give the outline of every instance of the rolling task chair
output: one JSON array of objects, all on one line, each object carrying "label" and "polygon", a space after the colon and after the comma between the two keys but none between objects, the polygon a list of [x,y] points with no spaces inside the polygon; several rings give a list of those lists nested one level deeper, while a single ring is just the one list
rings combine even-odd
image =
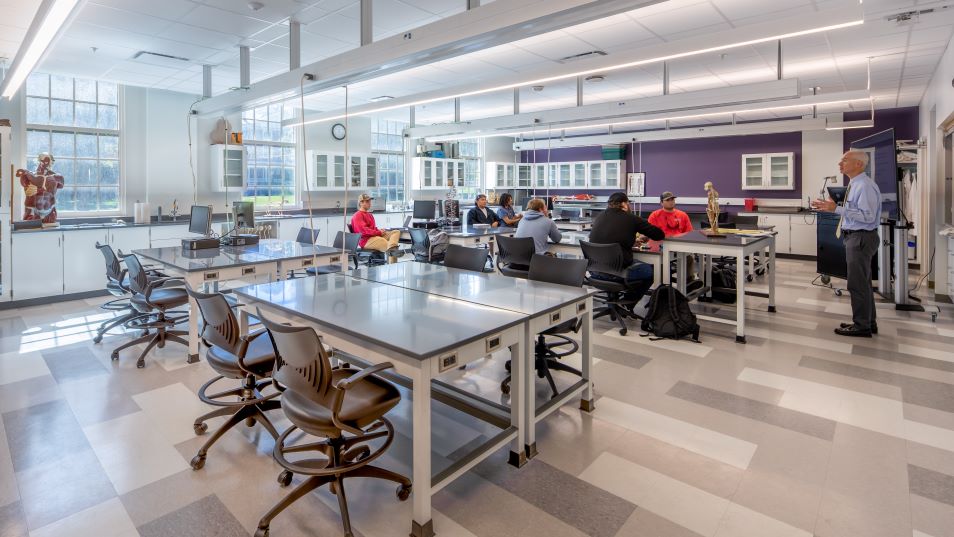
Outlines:
[{"label": "rolling task chair", "polygon": [[122,264],[109,244],[101,244],[97,241],[95,246],[104,257],[106,266],[107,290],[110,294],[118,298],[109,301],[99,306],[105,311],[125,313],[102,322],[97,330],[97,334],[93,339],[94,343],[100,343],[106,332],[117,326],[123,325],[128,321],[140,315],[133,307],[130,301],[132,293],[129,288],[126,268],[122,268]]},{"label": "rolling task chair", "polygon": [[[608,316],[620,325],[619,335],[626,335],[628,328],[625,322],[626,318],[640,318],[625,306],[634,306],[638,301],[628,300],[623,297],[628,288],[621,275],[626,268],[623,257],[622,250],[619,244],[597,244],[584,241],[579,241],[584,258],[588,261],[588,271],[590,275],[585,278],[586,285],[596,288],[599,292],[596,298],[602,305],[594,309],[594,319],[604,316]],[[617,277],[613,279],[604,279],[592,276],[594,272]]]},{"label": "rolling task chair", "polygon": [[[275,362],[274,348],[265,329],[246,335],[240,334],[239,322],[224,295],[220,293],[209,294],[187,289],[188,294],[195,300],[203,320],[203,327],[200,334],[202,340],[208,347],[206,354],[207,363],[218,375],[206,382],[198,391],[198,397],[205,403],[219,408],[201,416],[194,421],[194,430],[197,435],[205,433],[208,428],[206,421],[214,417],[230,415],[227,421],[214,432],[189,463],[194,471],[203,468],[209,448],[227,431],[244,421],[250,426],[257,422],[275,439],[280,435],[266,415],[266,411],[280,409],[279,391],[266,396],[262,393],[266,387],[272,385],[270,378]],[[242,380],[241,386],[208,395],[209,388],[224,378]]]},{"label": "rolling task chair", "polygon": [[[342,232],[338,231],[333,242],[333,248],[339,250],[344,249],[347,253],[348,261],[347,266],[349,270],[353,262],[354,268],[358,269],[358,260],[356,252],[358,248],[358,242],[360,239],[360,234]],[[311,275],[320,274],[328,274],[342,271],[342,264],[327,265],[307,268],[307,273]]]},{"label": "rolling task chair", "polygon": [[[130,303],[140,315],[126,322],[125,328],[145,330],[146,334],[141,337],[123,344],[112,351],[111,360],[118,360],[120,350],[149,341],[137,360],[137,368],[144,368],[144,358],[155,345],[162,349],[167,341],[175,341],[188,347],[188,341],[181,336],[188,336],[188,331],[170,329],[175,325],[188,319],[188,314],[177,317],[167,317],[168,311],[188,303],[188,293],[183,287],[165,287],[164,284],[175,281],[182,282],[183,278],[173,277],[163,277],[150,280],[149,275],[134,253],[123,257],[128,270],[129,287],[133,294]],[[151,329],[157,330],[153,336],[148,333]]]},{"label": "rolling task chair", "polygon": [[317,243],[318,237],[320,230],[308,228],[309,227],[301,227],[298,233],[296,238],[296,242],[303,244],[309,244],[313,245]]},{"label": "rolling task chair", "polygon": [[[576,353],[579,349],[578,343],[564,334],[578,332],[582,326],[582,318],[573,318],[539,333],[535,345],[535,366],[538,377],[547,379],[554,398],[559,392],[551,374],[551,370],[564,371],[582,377],[582,372],[559,361],[563,357]],[[529,280],[565,285],[578,288],[583,285],[588,263],[585,259],[557,258],[545,255],[535,254],[532,258],[528,276]],[[505,394],[510,393],[511,376],[509,374],[501,384],[501,391]],[[508,372],[510,368],[509,360],[506,365]]]},{"label": "rolling task chair", "polygon": [[535,254],[535,244],[533,239],[529,237],[522,238],[510,237],[502,235],[498,235],[495,239],[497,246],[497,256],[496,265],[501,274],[506,276],[526,278],[528,276],[531,260]]},{"label": "rolling task chair", "polygon": [[[287,487],[291,482],[293,473],[308,477],[260,519],[254,537],[268,537],[271,520],[300,498],[326,483],[337,497],[345,536],[353,537],[344,485],[345,478],[365,477],[389,480],[399,484],[396,493],[399,500],[404,501],[411,495],[411,481],[399,474],[370,464],[388,449],[394,439],[394,428],[384,415],[399,403],[401,396],[397,388],[374,374],[394,366],[387,361],[359,371],[348,367],[332,368],[328,354],[319,335],[311,327],[293,327],[272,322],[258,311],[257,316],[268,330],[278,356],[273,378],[284,388],[281,408],[292,424],[275,442],[274,459],[286,470],[279,476],[279,483]],[[299,432],[325,440],[292,444],[288,437]]]},{"label": "rolling task chair", "polygon": [[430,237],[427,229],[421,228],[407,228],[411,238],[412,249],[411,250],[414,256],[415,261],[430,263],[442,262],[446,253],[439,253],[434,251],[434,245],[431,244]]},{"label": "rolling task chair", "polygon": [[444,265],[449,268],[454,268],[479,272],[483,272],[486,266],[487,256],[486,249],[463,246],[454,244],[450,244],[445,252],[444,261]]}]

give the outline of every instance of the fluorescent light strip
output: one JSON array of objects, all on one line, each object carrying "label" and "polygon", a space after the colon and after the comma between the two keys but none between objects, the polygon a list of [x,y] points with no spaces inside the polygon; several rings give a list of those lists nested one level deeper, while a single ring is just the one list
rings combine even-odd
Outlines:
[{"label": "fluorescent light strip", "polygon": [[[841,104],[864,100],[870,100],[870,98],[859,98],[855,99],[838,100],[815,103],[808,103],[771,107],[763,107],[750,109],[712,112],[708,113],[656,118],[618,122],[613,122],[567,127],[556,127],[560,131],[565,131],[642,124],[705,118],[736,114],[761,112],[829,105]],[[465,139],[494,137],[499,136],[519,136],[529,131],[525,130],[499,132],[484,134],[462,135],[450,137],[443,137],[425,138],[429,142],[448,141]],[[864,128],[860,126],[850,128]],[[541,138],[536,140],[545,140]]]},{"label": "fluorescent light strip", "polygon": [[[427,99],[396,105],[388,106],[350,114],[352,116],[365,115],[458,98],[478,95],[520,87],[538,85],[551,82],[634,67],[736,48],[746,46],[846,28],[863,24],[863,18],[853,21],[768,37],[669,55],[609,66],[556,76],[524,81],[461,93]],[[297,126],[343,119],[346,115],[339,115],[334,117],[315,119],[290,125]]]},{"label": "fluorescent light strip", "polygon": [[48,48],[59,32],[80,0],[56,0],[43,16],[43,20],[37,30],[31,34],[30,41],[22,55],[18,54],[3,84],[2,98],[12,99],[20,87],[39,62]]}]

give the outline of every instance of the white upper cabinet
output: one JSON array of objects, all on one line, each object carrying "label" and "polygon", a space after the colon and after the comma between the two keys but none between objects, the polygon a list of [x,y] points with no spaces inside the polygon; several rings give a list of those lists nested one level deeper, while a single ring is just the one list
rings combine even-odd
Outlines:
[{"label": "white upper cabinet", "polygon": [[216,191],[237,190],[243,189],[246,183],[245,178],[246,162],[244,146],[239,145],[216,144],[211,146],[211,175],[213,183],[213,187]]},{"label": "white upper cabinet", "polygon": [[454,159],[423,157],[414,157],[412,161],[412,189],[419,190],[446,190],[453,187],[463,187],[465,183],[465,161],[461,159]]},{"label": "white upper cabinet", "polygon": [[344,154],[312,151],[308,150],[306,158],[308,186],[309,190],[345,190],[346,183],[353,189],[376,188],[378,183],[378,175],[377,157],[363,154],[349,154],[347,163]]},{"label": "white upper cabinet", "polygon": [[743,154],[741,158],[742,180],[742,190],[794,190],[794,153],[768,153],[766,154]]}]

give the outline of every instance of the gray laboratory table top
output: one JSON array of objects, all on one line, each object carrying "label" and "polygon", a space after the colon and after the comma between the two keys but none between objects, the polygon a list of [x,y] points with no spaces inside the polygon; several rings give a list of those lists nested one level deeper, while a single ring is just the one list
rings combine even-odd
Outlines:
[{"label": "gray laboratory table top", "polygon": [[444,266],[413,262],[408,262],[370,267],[363,267],[346,273],[352,277],[415,290],[429,294],[529,315],[540,315],[557,309],[569,303],[592,294],[592,290],[510,277],[495,273],[484,273],[448,268]]},{"label": "gray laboratory table top", "polygon": [[359,338],[418,360],[433,357],[523,322],[526,315],[459,300],[453,300],[415,290],[338,274],[330,274],[314,277],[293,279],[238,288],[233,291],[244,300],[266,302],[284,312],[298,316],[318,325]]},{"label": "gray laboratory table top", "polygon": [[[560,243],[547,243],[550,244],[558,244],[564,246],[568,246],[579,247],[580,240],[589,242],[589,232],[563,232]],[[632,250],[635,253],[660,254],[660,245],[662,241],[649,240],[641,246],[634,246]]]},{"label": "gray laboratory table top", "polygon": [[491,236],[502,234],[511,234],[516,232],[516,228],[508,227],[472,228],[474,227],[451,227],[443,229],[449,236],[460,237],[468,237]]},{"label": "gray laboratory table top", "polygon": [[667,237],[665,243],[686,243],[725,246],[732,246],[736,247],[747,246],[753,243],[761,241],[766,241],[770,235],[753,236],[744,236],[731,233],[718,237],[709,237],[697,230],[694,230],[684,234]]},{"label": "gray laboratory table top", "polygon": [[204,271],[211,269],[250,265],[285,259],[296,259],[312,257],[314,255],[332,255],[340,250],[323,246],[313,246],[292,241],[286,241],[275,239],[265,239],[255,245],[241,246],[224,246],[217,248],[194,250],[186,250],[179,246],[134,250],[133,252],[143,257],[186,272]]}]

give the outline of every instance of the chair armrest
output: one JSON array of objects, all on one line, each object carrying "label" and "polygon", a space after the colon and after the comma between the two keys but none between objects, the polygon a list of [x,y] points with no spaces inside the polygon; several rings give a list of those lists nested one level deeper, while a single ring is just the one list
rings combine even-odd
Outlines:
[{"label": "chair armrest", "polygon": [[148,303],[151,294],[155,288],[163,286],[166,282],[173,281],[179,281],[185,283],[184,278],[180,277],[167,277],[154,280],[148,283],[144,293],[144,297]]},{"label": "chair armrest", "polygon": [[257,331],[249,333],[249,334],[242,337],[241,346],[238,350],[237,357],[240,368],[246,372],[251,372],[245,362],[245,356],[251,342],[262,335],[267,333],[267,330],[263,328]]},{"label": "chair armrest", "polygon": [[390,362],[384,362],[379,364],[369,367],[363,369],[357,373],[337,382],[336,387],[337,389],[345,391],[349,389],[356,383],[371,375],[387,369],[391,369],[395,366]]}]

